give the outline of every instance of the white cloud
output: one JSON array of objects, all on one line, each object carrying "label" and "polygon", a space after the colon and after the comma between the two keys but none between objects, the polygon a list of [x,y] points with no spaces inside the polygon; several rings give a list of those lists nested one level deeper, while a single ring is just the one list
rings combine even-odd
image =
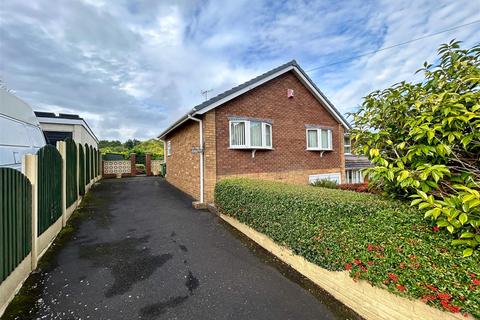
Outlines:
[{"label": "white cloud", "polygon": [[[200,90],[212,89],[214,95],[294,58],[306,69],[331,63],[364,52],[391,45],[480,18],[480,4],[475,1],[394,1],[364,2],[360,0],[341,1],[291,1],[285,2],[253,1],[194,1],[164,2],[149,0],[140,2],[124,1],[49,1],[48,6],[40,0],[24,2],[3,0],[0,10],[0,77],[37,109],[77,113],[86,118],[101,139],[149,138],[155,136],[172,121],[203,100]],[[454,37],[465,40],[470,45],[480,40],[476,28],[472,26],[403,46],[310,72],[311,77],[342,112],[351,111],[367,93],[405,79],[413,79],[413,74],[425,60],[433,61],[438,44]]]}]

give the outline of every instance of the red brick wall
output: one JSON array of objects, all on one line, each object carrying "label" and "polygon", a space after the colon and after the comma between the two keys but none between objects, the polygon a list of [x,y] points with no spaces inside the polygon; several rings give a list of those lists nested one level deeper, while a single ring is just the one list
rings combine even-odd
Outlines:
[{"label": "red brick wall", "polygon": [[[216,121],[217,176],[272,172],[305,170],[319,169],[318,173],[326,172],[338,168],[337,172],[340,172],[343,165],[343,129],[323,105],[309,92],[291,71],[237,98],[217,108],[215,117]],[[273,146],[274,150],[263,151],[257,150],[254,159],[250,150],[229,150],[229,116],[238,116],[267,119],[273,120],[272,129]],[[319,125],[330,127],[333,131],[332,143],[334,151],[326,151],[321,158],[319,151],[306,151],[306,124]],[[287,89],[294,89],[294,98],[287,98]]]},{"label": "red brick wall", "polygon": [[[179,189],[196,199],[199,199],[200,186],[199,161],[199,153],[193,154],[191,151],[193,147],[199,147],[199,123],[192,121],[188,121],[178,129],[171,134],[165,137],[165,158],[167,170],[166,180]],[[171,141],[171,156],[167,156],[167,141]]]}]

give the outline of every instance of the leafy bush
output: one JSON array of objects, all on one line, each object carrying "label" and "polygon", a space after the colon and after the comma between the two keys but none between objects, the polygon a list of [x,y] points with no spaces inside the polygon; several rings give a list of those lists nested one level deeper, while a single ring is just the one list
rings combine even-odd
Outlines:
[{"label": "leafy bush", "polygon": [[422,72],[425,78],[419,83],[400,83],[381,91],[375,91],[367,96],[358,112],[354,113],[354,129],[351,136],[355,141],[356,151],[367,155],[376,167],[368,169],[372,184],[376,184],[393,196],[414,197],[412,204],[425,211],[425,217],[437,221],[437,226],[448,230],[456,238],[451,244],[463,246],[463,256],[473,255],[475,249],[480,251],[480,70],[480,44],[468,49],[462,49],[459,42],[453,41],[440,47],[438,61],[434,66],[425,62]]},{"label": "leafy bush", "polygon": [[401,201],[388,199],[379,195],[306,186],[290,185],[282,183],[241,179],[225,179],[217,183],[215,190],[215,201],[220,212],[231,216],[265,234],[278,243],[287,247],[308,260],[326,269],[335,271],[348,270],[354,279],[365,279],[375,286],[381,287],[397,294],[415,299],[420,299],[428,304],[444,310],[455,312],[468,312],[480,318],[480,265],[478,259],[473,256],[460,260],[461,254],[446,245],[451,239],[451,235],[441,232],[413,208]]},{"label": "leafy bush", "polygon": [[336,182],[328,179],[319,179],[321,180],[316,180],[310,184],[315,187],[323,187],[325,188],[336,189],[338,185],[337,184]]}]

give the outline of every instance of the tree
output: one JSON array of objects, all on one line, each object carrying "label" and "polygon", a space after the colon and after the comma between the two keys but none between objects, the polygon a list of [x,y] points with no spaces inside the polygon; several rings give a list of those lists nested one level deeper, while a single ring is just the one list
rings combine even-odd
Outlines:
[{"label": "tree", "polygon": [[425,217],[435,220],[438,228],[445,228],[457,238],[451,244],[464,246],[464,256],[469,256],[480,247],[480,85],[480,44],[468,49],[460,49],[460,42],[452,41],[448,44],[441,45],[438,51],[439,57],[436,65],[426,64],[418,71],[424,73],[424,80],[419,83],[410,83],[402,82],[384,90],[372,92],[366,97],[358,112],[353,114],[354,122],[352,136],[356,143],[357,152],[367,155],[376,167],[369,169],[371,181],[391,196],[414,198],[411,205],[418,205],[420,209],[425,210]]}]

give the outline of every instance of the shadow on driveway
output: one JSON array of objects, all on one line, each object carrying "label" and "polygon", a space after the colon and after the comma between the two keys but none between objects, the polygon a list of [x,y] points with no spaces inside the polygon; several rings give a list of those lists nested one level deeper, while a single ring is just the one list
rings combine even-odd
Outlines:
[{"label": "shadow on driveway", "polygon": [[209,212],[191,208],[192,199],[172,187],[161,178],[150,177],[103,180],[95,186],[40,263],[1,319],[225,319],[361,319],[357,315],[287,266]]}]

